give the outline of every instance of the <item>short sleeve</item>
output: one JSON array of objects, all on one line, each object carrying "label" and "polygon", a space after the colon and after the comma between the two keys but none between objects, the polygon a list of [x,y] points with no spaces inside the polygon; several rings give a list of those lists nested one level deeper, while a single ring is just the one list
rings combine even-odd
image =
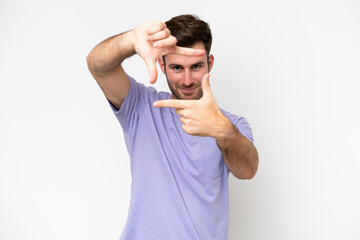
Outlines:
[{"label": "short sleeve", "polygon": [[224,115],[235,125],[243,136],[244,136],[253,143],[254,142],[252,130],[249,124],[245,118],[244,117],[240,117],[223,110],[221,110]]},{"label": "short sleeve", "polygon": [[145,100],[147,97],[147,92],[146,87],[142,84],[135,81],[132,77],[128,76],[130,84],[129,85],[129,90],[119,110],[118,110],[109,102],[112,109],[115,115],[120,123],[122,127],[124,132],[129,132],[137,123],[139,118],[139,114],[144,105]]},{"label": "short sleeve", "polygon": [[254,141],[253,137],[252,130],[249,124],[244,117],[240,117],[236,123],[234,124],[238,129],[243,136],[244,136],[253,143]]}]

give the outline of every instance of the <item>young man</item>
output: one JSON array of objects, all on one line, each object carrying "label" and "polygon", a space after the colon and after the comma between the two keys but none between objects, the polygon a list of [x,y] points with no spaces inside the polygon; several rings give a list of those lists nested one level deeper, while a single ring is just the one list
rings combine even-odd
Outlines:
[{"label": "young man", "polygon": [[[229,207],[228,178],[229,172],[241,179],[251,179],[257,171],[258,159],[257,151],[252,142],[252,131],[245,119],[219,109],[212,94],[209,83],[209,75],[214,63],[214,58],[210,53],[212,38],[208,24],[192,15],[182,15],[173,18],[166,23],[156,22],[143,24],[128,32],[114,36],[97,45],[90,53],[87,58],[89,69],[103,91],[122,127],[131,161],[132,182],[130,207],[126,225],[120,239],[131,240],[214,239],[218,240],[227,239],[228,229]],[[149,70],[151,84],[157,80],[156,60],[166,76],[171,93],[157,92],[153,87],[146,87],[126,74],[121,64],[127,58],[135,54],[141,55]]]}]

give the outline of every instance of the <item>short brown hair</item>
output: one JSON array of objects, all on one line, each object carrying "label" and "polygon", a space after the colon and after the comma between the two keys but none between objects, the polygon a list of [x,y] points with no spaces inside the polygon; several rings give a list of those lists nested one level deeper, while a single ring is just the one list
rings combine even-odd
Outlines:
[{"label": "short brown hair", "polygon": [[212,36],[209,24],[201,20],[195,15],[185,14],[187,15],[181,15],[174,17],[165,23],[167,27],[170,31],[173,36],[177,39],[177,46],[184,47],[192,47],[195,43],[200,42],[204,42],[205,50],[208,56],[210,52],[211,48],[212,40]]}]

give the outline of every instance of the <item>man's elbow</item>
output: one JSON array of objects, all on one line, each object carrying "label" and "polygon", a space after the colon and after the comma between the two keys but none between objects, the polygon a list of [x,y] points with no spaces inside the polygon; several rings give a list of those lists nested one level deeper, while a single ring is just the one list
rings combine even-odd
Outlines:
[{"label": "man's elbow", "polygon": [[91,55],[91,51],[86,57],[86,60],[89,71],[92,72],[94,67],[93,60]]},{"label": "man's elbow", "polygon": [[255,163],[250,167],[245,168],[241,169],[240,168],[237,172],[233,172],[233,175],[237,178],[243,180],[249,180],[254,178],[257,172],[258,166],[258,159],[256,159]]},{"label": "man's elbow", "polygon": [[250,180],[254,178],[256,174],[256,171],[252,171],[252,172],[249,171],[245,173],[243,172],[239,174],[237,174],[233,173],[233,175],[237,178],[241,180]]}]

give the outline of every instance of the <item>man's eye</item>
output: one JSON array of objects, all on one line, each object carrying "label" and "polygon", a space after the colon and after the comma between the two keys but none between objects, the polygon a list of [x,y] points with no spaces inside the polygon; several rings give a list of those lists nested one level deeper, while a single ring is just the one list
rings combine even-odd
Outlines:
[{"label": "man's eye", "polygon": [[181,67],[179,66],[174,66],[172,69],[177,71],[181,69]]},{"label": "man's eye", "polygon": [[198,69],[202,66],[198,65],[195,65],[194,64],[193,69]]}]

